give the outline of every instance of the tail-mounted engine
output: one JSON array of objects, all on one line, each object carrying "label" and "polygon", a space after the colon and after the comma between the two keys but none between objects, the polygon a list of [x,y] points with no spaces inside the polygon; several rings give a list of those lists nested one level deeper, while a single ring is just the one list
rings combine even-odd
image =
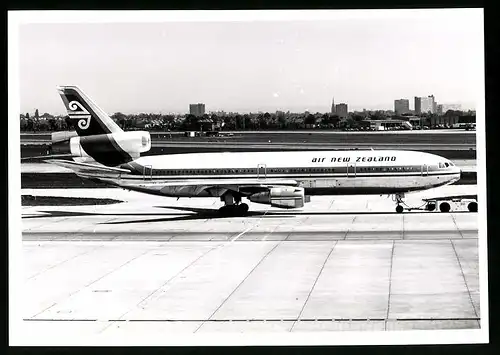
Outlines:
[{"label": "tail-mounted engine", "polygon": [[303,207],[306,200],[305,196],[304,189],[299,187],[293,187],[286,186],[282,187],[274,187],[269,189],[268,191],[256,193],[248,197],[249,200],[256,203],[269,204],[274,207],[285,208],[298,208]]},{"label": "tail-mounted engine", "polygon": [[130,161],[139,157],[141,153],[148,152],[151,148],[151,140],[149,132],[143,131],[132,131],[128,132],[117,132],[109,134],[104,134],[88,136],[79,136],[70,138],[61,142],[53,142],[53,153],[58,154],[65,154],[69,153],[78,161],[89,161],[93,160],[109,166],[118,165]]}]

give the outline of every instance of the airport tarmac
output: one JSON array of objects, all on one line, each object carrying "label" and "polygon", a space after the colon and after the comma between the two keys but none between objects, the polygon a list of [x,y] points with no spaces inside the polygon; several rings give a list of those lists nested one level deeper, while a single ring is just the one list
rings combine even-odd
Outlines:
[{"label": "airport tarmac", "polygon": [[[243,218],[215,218],[213,213],[221,203],[214,199],[176,199],[151,196],[115,189],[90,190],[86,189],[22,189],[23,195],[115,198],[125,202],[112,205],[94,206],[22,206],[22,241],[24,273],[23,329],[43,337],[45,341],[73,335],[136,337],[145,334],[228,332],[296,332],[354,330],[475,329],[480,328],[478,240],[477,214],[456,210],[451,213],[423,212],[393,213],[394,203],[388,198],[377,196],[355,196],[315,197],[301,210],[282,210],[250,203],[251,216]],[[438,193],[474,193],[471,186],[445,186]],[[407,204],[437,191],[408,195]]]}]

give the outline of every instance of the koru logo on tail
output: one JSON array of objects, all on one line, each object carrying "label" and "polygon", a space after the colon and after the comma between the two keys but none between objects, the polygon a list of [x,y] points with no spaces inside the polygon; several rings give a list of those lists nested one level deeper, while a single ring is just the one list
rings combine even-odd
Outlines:
[{"label": "koru logo on tail", "polygon": [[68,105],[68,113],[70,118],[73,119],[78,119],[78,127],[83,130],[87,129],[89,127],[90,123],[91,116],[89,112],[77,101],[71,101]]}]

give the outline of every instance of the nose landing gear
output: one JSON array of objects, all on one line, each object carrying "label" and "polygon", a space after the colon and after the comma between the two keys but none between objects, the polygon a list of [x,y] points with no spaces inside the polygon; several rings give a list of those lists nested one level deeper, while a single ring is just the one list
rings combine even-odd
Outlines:
[{"label": "nose landing gear", "polygon": [[402,193],[397,193],[394,195],[394,199],[397,204],[396,208],[396,212],[399,213],[403,213],[404,209],[404,207],[400,204],[404,204],[403,199],[404,198],[404,194]]}]

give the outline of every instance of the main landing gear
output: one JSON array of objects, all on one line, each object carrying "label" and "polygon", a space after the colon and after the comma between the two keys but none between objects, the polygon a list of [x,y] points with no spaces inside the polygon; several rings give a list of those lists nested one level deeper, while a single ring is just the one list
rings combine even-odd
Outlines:
[{"label": "main landing gear", "polygon": [[245,203],[241,203],[241,196],[235,196],[230,193],[226,193],[221,196],[221,201],[224,201],[224,206],[219,209],[219,213],[223,216],[245,216],[249,210],[249,206]]}]

